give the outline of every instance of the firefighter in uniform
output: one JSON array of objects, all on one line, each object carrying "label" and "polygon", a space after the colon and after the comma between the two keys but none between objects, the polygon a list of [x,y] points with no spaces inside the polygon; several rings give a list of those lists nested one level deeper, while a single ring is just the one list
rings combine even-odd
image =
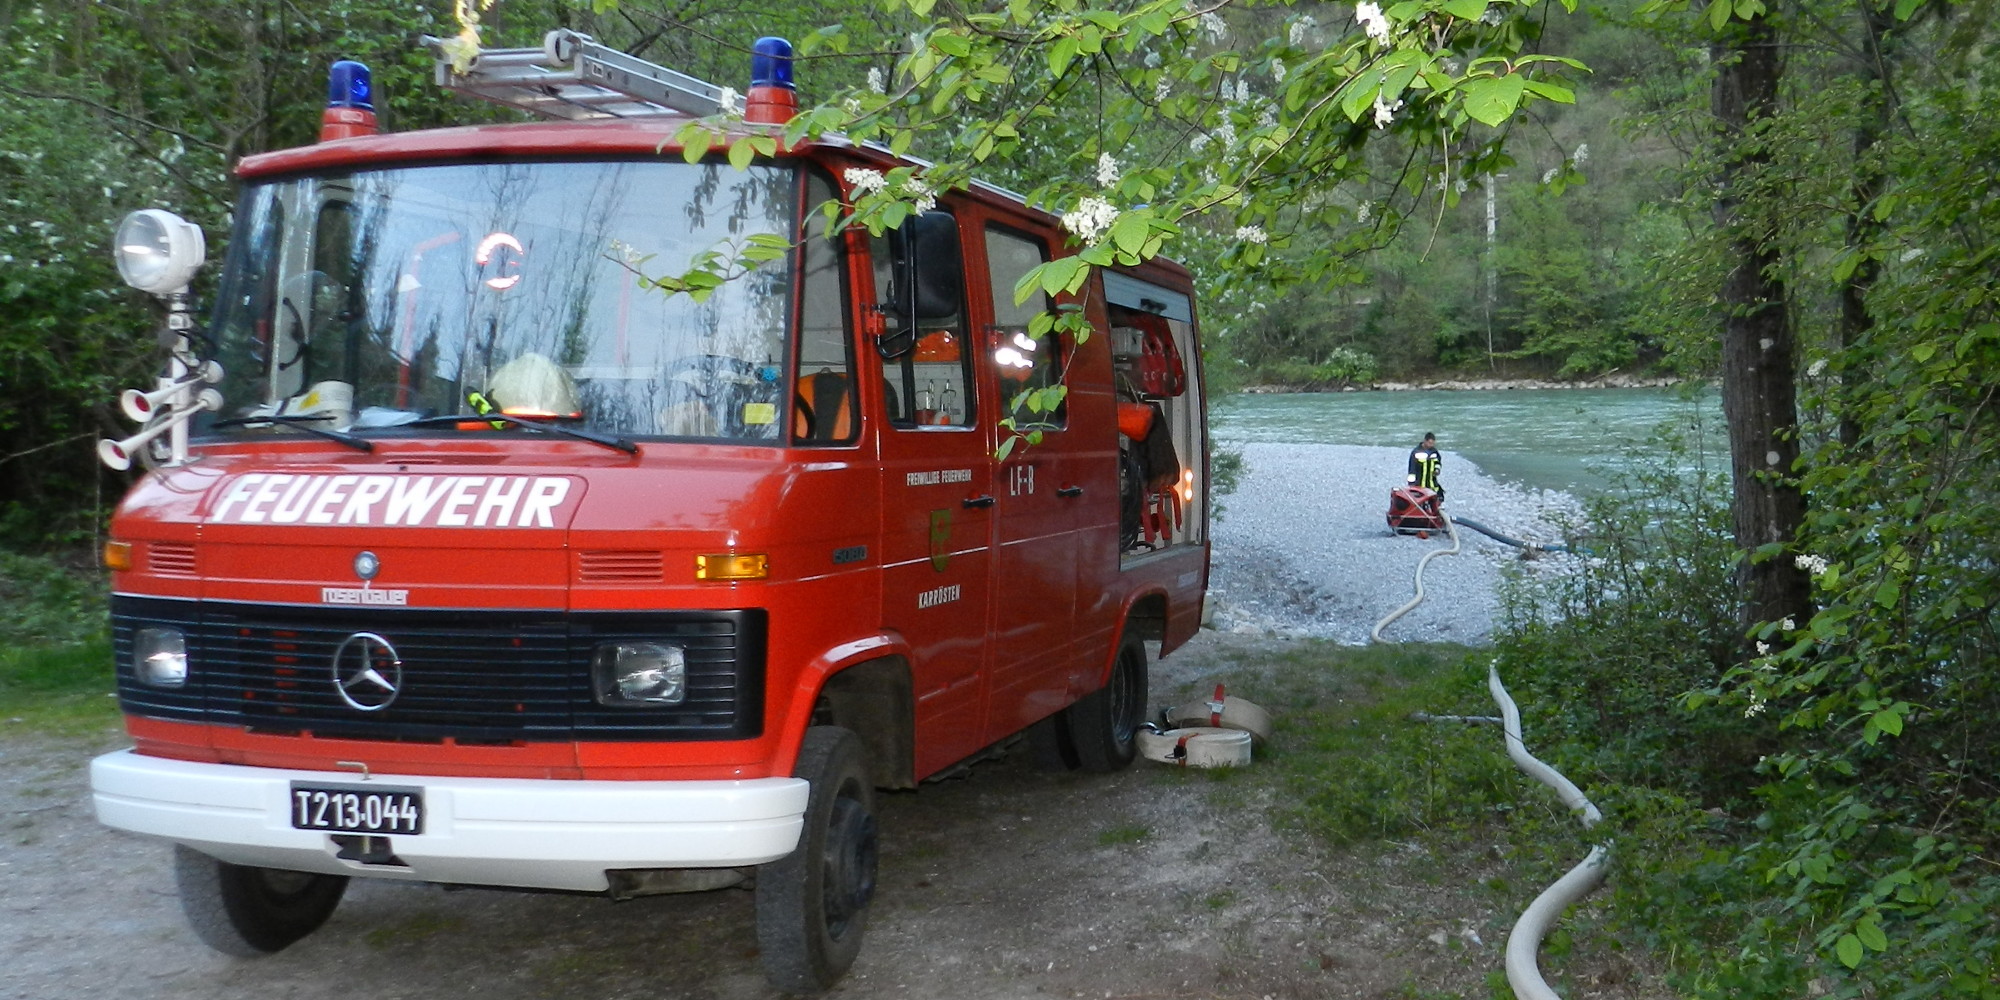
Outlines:
[{"label": "firefighter in uniform", "polygon": [[1435,491],[1441,500],[1445,492],[1439,480],[1441,465],[1441,455],[1435,445],[1435,433],[1427,432],[1419,445],[1410,453],[1406,480],[1408,484]]}]

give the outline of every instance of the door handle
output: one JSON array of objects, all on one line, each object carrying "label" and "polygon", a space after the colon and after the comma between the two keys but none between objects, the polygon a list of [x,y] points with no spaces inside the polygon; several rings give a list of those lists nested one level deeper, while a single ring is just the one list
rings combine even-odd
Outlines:
[{"label": "door handle", "polygon": [[1070,486],[1059,488],[1056,492],[1059,497],[1071,498],[1079,496],[1083,494],[1084,488],[1078,484]]},{"label": "door handle", "polygon": [[996,498],[992,495],[988,494],[967,498],[962,501],[962,506],[966,508],[983,508],[995,506]]}]

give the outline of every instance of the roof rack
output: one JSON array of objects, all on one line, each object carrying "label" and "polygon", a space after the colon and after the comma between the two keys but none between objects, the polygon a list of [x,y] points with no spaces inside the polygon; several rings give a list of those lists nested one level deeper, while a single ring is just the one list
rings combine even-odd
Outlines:
[{"label": "roof rack", "polygon": [[576,120],[676,115],[702,117],[722,113],[724,88],[600,44],[592,36],[564,28],[547,32],[540,48],[479,49],[464,73],[456,71],[445,39],[425,35],[421,42],[436,55],[436,83],[448,89],[550,118]]}]

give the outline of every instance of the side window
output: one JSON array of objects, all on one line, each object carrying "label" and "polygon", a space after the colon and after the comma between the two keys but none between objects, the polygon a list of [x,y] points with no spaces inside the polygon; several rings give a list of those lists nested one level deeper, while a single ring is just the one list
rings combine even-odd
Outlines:
[{"label": "side window", "polygon": [[1067,401],[1059,401],[1052,410],[1035,410],[1028,405],[1028,392],[1060,384],[1064,366],[1059,337],[1051,335],[1038,341],[1027,334],[1033,318],[1052,309],[1046,294],[1031,295],[1025,302],[1015,304],[1014,287],[1026,273],[1046,260],[1045,246],[1038,240],[996,228],[988,228],[985,238],[995,322],[989,337],[994,346],[1001,391],[1000,398],[1016,429],[1061,429],[1067,426]]},{"label": "side window", "polygon": [[882,372],[891,425],[903,429],[971,427],[975,418],[970,351],[961,294],[950,295],[959,303],[950,315],[921,315],[912,326],[909,293],[903,286],[912,270],[905,260],[912,224],[872,239],[871,248],[879,308],[886,319],[887,333],[883,343],[898,345],[896,355],[884,358]]},{"label": "side window", "polygon": [[829,234],[825,217],[815,209],[835,196],[830,181],[815,173],[807,179],[803,206],[806,216],[800,253],[799,301],[796,310],[799,320],[795,389],[792,400],[792,437],[795,442],[808,444],[853,443],[859,428],[852,339],[848,334],[843,240]]}]

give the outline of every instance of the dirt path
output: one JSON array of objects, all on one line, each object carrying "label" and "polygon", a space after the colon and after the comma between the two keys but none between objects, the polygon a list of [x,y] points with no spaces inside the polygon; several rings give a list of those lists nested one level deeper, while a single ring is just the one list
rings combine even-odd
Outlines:
[{"label": "dirt path", "polygon": [[[1035,770],[1023,750],[977,765],[967,776],[884,797],[881,886],[862,957],[832,996],[858,998],[1270,998],[1485,995],[1511,915],[1488,912],[1476,890],[1434,872],[1423,856],[1393,847],[1328,857],[1269,827],[1256,781],[1220,781],[1146,764],[1114,776],[1052,776]],[[337,1000],[412,998],[761,998],[774,996],[757,969],[749,894],[737,890],[613,903],[594,898],[428,888],[357,879],[327,927],[280,955],[248,962],[226,958],[201,946],[181,920],[165,847],[100,828],[89,810],[86,764],[93,751],[120,745],[114,732],[93,745],[12,736],[0,722],[0,978],[0,996],[39,1000],[74,997]],[[1205,633],[1194,645],[1155,666],[1155,704],[1202,686],[1258,639]]]}]

